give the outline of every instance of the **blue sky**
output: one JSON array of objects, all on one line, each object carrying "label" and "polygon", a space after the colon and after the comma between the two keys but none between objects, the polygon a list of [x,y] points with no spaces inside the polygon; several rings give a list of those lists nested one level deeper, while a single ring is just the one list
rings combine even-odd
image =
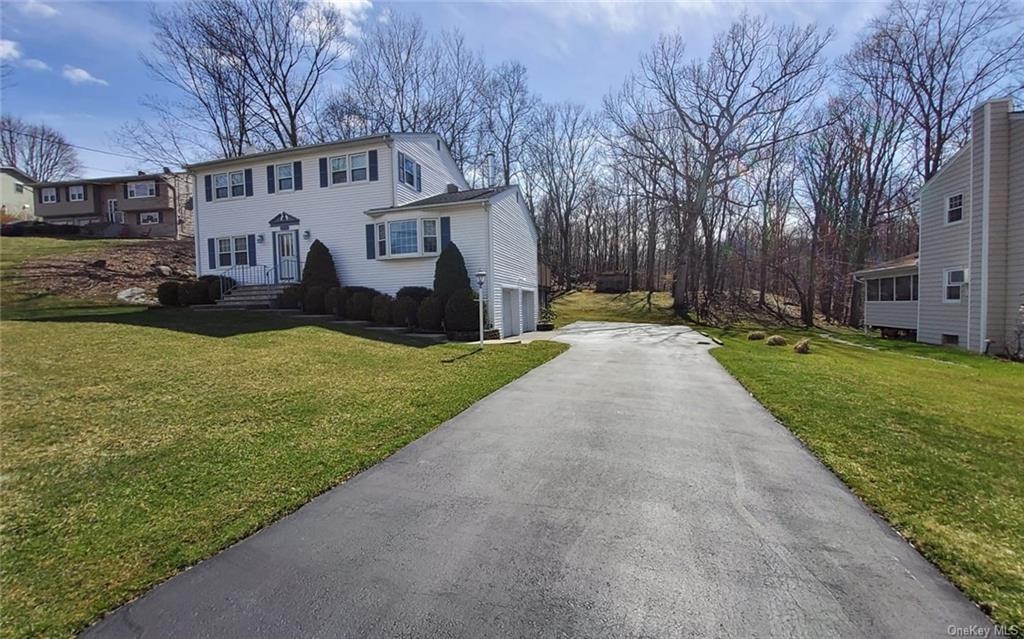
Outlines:
[{"label": "blue sky", "polygon": [[[392,12],[417,13],[432,32],[455,28],[462,31],[471,47],[482,52],[489,65],[515,58],[527,65],[535,91],[548,101],[573,100],[597,109],[608,90],[619,85],[660,32],[681,31],[692,55],[705,54],[712,36],[745,9],[781,23],[814,23],[836,29],[829,55],[842,54],[869,19],[884,10],[884,2],[730,3],[707,1],[641,3],[631,2],[537,2],[375,3],[368,0],[334,0],[357,30]],[[150,2],[69,2],[57,0],[5,0],[0,7],[0,57],[15,70],[0,96],[0,110],[36,122],[45,123],[63,132],[73,144],[114,152],[123,152],[112,139],[115,131],[124,121],[145,115],[139,99],[167,89],[150,79],[138,56],[150,46],[151,35],[148,21]],[[79,149],[86,177],[135,171],[139,164],[132,159]]]}]

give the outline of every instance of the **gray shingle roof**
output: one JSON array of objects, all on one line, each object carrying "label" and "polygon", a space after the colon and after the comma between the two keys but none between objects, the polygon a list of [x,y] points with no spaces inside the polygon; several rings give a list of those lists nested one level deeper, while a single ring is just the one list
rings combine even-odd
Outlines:
[{"label": "gray shingle roof", "polygon": [[477,201],[485,201],[498,194],[515,186],[502,186],[490,188],[461,190],[453,193],[443,193],[418,200],[401,206],[372,209],[368,213],[411,209],[448,204],[453,204]]}]

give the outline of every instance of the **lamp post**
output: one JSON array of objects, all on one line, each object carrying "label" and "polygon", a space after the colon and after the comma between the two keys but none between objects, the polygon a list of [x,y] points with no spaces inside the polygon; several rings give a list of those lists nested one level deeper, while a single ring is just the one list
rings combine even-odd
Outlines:
[{"label": "lamp post", "polygon": [[484,285],[486,278],[486,272],[482,270],[475,273],[476,280],[478,285],[479,315],[479,337],[481,349],[483,347],[484,337]]}]

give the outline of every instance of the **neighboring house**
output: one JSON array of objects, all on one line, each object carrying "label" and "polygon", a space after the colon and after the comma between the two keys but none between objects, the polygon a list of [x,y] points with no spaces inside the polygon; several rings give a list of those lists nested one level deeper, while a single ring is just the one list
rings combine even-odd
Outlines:
[{"label": "neighboring house", "polygon": [[919,191],[919,254],[857,272],[854,277],[866,282],[865,325],[878,328],[906,330],[922,342],[955,346],[978,352],[1003,353],[1016,351],[1020,318],[1020,307],[1024,302],[1024,112],[1013,111],[1010,99],[997,99],[982,104],[972,113],[971,138]]},{"label": "neighboring house", "polygon": [[35,210],[38,217],[49,223],[79,225],[100,225],[99,233],[127,237],[177,237],[192,236],[191,181],[185,173],[166,172],[149,174],[140,171],[137,175],[45,182],[35,184]]},{"label": "neighboring house", "polygon": [[34,215],[34,201],[33,179],[15,167],[11,166],[1,166],[0,171],[0,212],[21,219],[32,219]]},{"label": "neighboring house", "polygon": [[486,272],[485,296],[489,325],[499,329],[503,337],[535,329],[537,318],[537,231],[517,186],[471,190],[443,140],[433,133],[389,133],[189,165],[195,180],[195,207],[197,272],[201,275],[222,274],[244,283],[285,283],[298,281],[310,244],[317,239],[329,247],[343,285],[367,286],[392,295],[405,286],[432,286],[436,257],[449,242],[455,242],[464,256],[472,286],[476,289],[475,272]]}]

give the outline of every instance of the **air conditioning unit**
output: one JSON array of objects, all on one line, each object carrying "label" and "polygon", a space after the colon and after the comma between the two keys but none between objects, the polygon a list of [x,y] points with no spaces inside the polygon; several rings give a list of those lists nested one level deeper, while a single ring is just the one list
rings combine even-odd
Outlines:
[{"label": "air conditioning unit", "polygon": [[970,269],[966,267],[963,271],[963,284],[969,284],[970,282]]}]

